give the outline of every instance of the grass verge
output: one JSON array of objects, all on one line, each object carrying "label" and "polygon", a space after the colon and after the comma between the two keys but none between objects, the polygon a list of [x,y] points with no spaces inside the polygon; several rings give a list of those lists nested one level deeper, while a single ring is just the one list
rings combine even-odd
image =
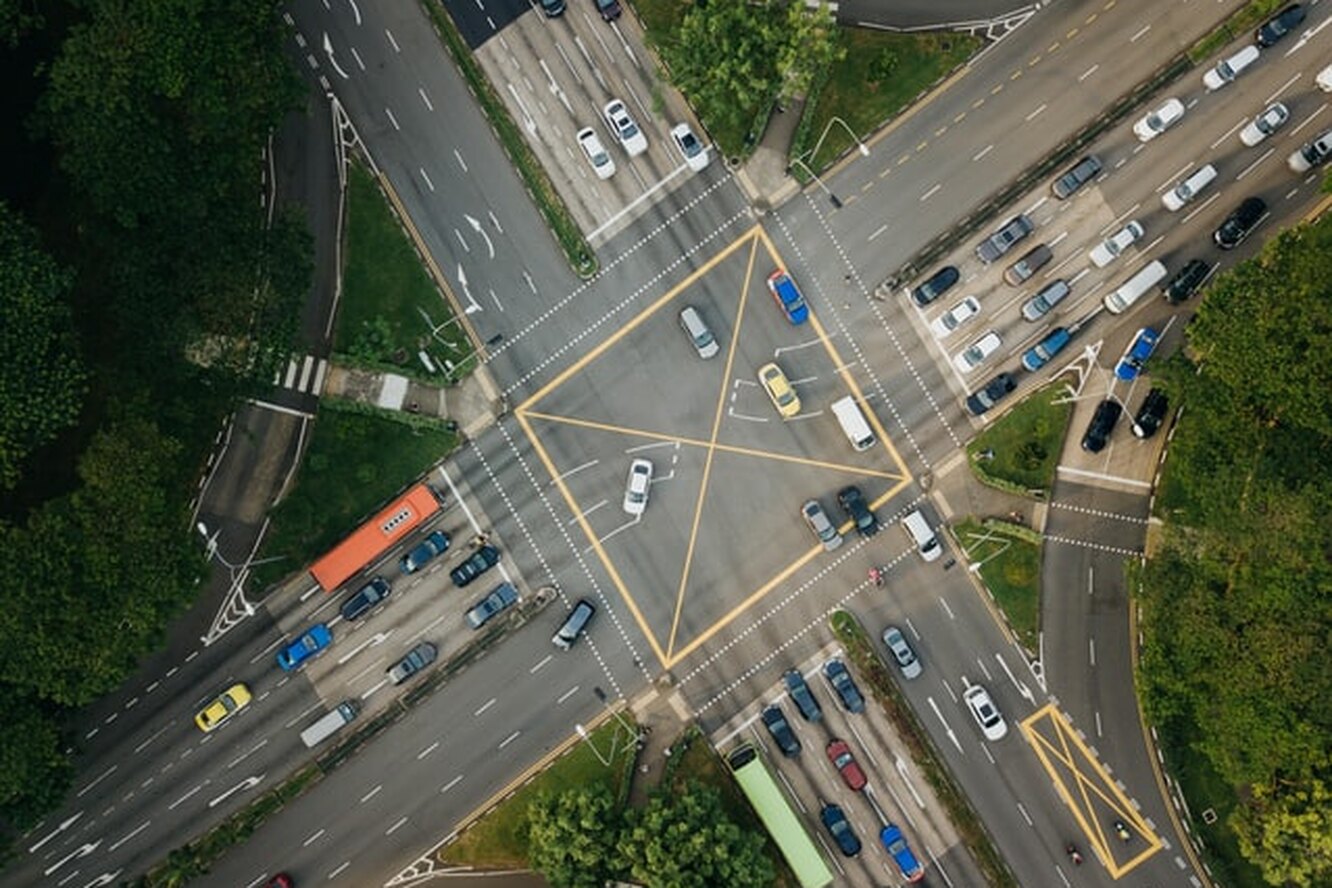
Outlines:
[{"label": "grass verge", "polygon": [[[902,34],[855,28],[841,28],[841,41],[847,56],[833,65],[809,98],[790,153],[797,157],[817,147],[819,151],[805,160],[809,166],[819,171],[830,166],[855,144],[848,128],[863,140],[919,98],[927,90],[980,50],[983,41],[970,35],[948,33]],[[814,143],[826,130],[827,134],[820,145]],[[839,118],[847,127],[833,123]]]},{"label": "grass verge", "polygon": [[476,363],[471,344],[449,305],[425,271],[416,252],[371,175],[361,164],[352,164],[349,177],[344,290],[334,333],[334,348],[341,363],[388,370],[438,383],[441,377],[430,373],[418,358],[418,351],[427,350],[435,364],[453,381]]},{"label": "grass verge", "polygon": [[961,840],[976,861],[989,888],[1018,888],[1018,883],[965,795],[958,786],[879,655],[870,637],[853,615],[839,610],[830,617],[832,629],[854,665],[856,676],[883,708],[911,752],[911,756],[947,813]]},{"label": "grass verge", "polygon": [[[466,829],[460,837],[441,852],[441,863],[493,867],[525,867],[527,862],[526,841],[529,802],[543,793],[560,791],[573,786],[588,787],[599,784],[607,786],[613,798],[624,800],[627,796],[631,770],[636,760],[635,738],[638,728],[625,714],[620,713],[633,728],[632,734],[626,731],[618,718],[611,718],[590,733],[587,739],[574,745],[559,759]],[[609,766],[603,763],[602,756],[611,762]]]},{"label": "grass verge", "polygon": [[1062,393],[1062,387],[1054,383],[1034,392],[973,439],[967,447],[969,462],[975,475],[983,482],[997,488],[1022,495],[1044,498],[1050,490],[1072,408],[1072,403],[1054,403],[1054,398]]},{"label": "grass verge", "polygon": [[1187,52],[1189,59],[1196,65],[1205,61],[1227,44],[1259,25],[1263,20],[1285,5],[1288,0],[1251,0],[1193,45]]},{"label": "grass verge", "polygon": [[458,435],[414,417],[381,411],[367,412],[358,406],[327,399],[323,400],[295,487],[271,513],[272,524],[260,557],[277,559],[254,567],[255,585],[261,590],[323,553],[375,510],[455,448]]},{"label": "grass verge", "polygon": [[979,564],[979,575],[1005,616],[1010,627],[1029,651],[1037,650],[1040,608],[1040,535],[1030,529],[999,520],[969,518],[952,526],[952,531],[967,559],[974,565]]},{"label": "grass verge", "polygon": [[477,102],[492,125],[511,162],[524,182],[537,208],[554,234],[575,273],[584,279],[590,279],[598,269],[595,256],[575,222],[502,102],[471,53],[442,4],[436,0],[424,5]]}]

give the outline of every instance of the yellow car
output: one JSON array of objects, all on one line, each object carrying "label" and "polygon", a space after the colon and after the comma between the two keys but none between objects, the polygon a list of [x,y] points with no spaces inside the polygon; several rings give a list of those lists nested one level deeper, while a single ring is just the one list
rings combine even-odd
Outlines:
[{"label": "yellow car", "polygon": [[244,683],[237,683],[218,696],[196,715],[195,722],[201,731],[210,732],[225,722],[235,713],[250,703],[252,698],[250,691]]},{"label": "yellow car", "polygon": [[799,398],[781,368],[774,362],[765,365],[758,370],[758,378],[781,416],[785,418],[793,417],[799,413],[801,406]]}]

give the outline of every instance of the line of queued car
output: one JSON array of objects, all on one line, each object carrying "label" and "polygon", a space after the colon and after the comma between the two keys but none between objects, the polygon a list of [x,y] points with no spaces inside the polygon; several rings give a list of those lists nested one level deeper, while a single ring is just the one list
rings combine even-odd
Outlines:
[{"label": "line of queued car", "polygon": [[[645,153],[648,146],[645,134],[622,100],[614,98],[602,108],[603,122],[630,159]],[[685,164],[696,172],[705,169],[710,163],[710,150],[694,133],[688,123],[680,122],[670,130],[671,141]],[[617,170],[615,161],[605,147],[595,129],[589,126],[578,130],[575,139],[596,176],[602,180],[610,179]]]}]

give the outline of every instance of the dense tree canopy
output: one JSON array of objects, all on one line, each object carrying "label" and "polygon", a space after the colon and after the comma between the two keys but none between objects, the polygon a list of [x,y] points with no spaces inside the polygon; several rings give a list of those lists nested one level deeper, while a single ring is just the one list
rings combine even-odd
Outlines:
[{"label": "dense tree canopy", "polygon": [[615,847],[620,828],[618,809],[606,788],[599,784],[589,788],[577,787],[556,795],[542,796],[529,806],[528,852],[530,865],[555,888],[600,888],[622,869],[616,857]]},{"label": "dense tree canopy", "polygon": [[1234,791],[1232,800],[1190,798],[1195,807],[1236,805],[1228,822],[1242,852],[1272,885],[1316,886],[1332,883],[1332,827],[1327,786],[1332,779],[1332,486],[1327,460],[1332,442],[1332,218],[1282,234],[1266,245],[1260,256],[1216,280],[1187,332],[1194,363],[1170,379],[1186,409],[1169,451],[1162,500],[1166,522],[1163,544],[1150,560],[1143,585],[1144,648],[1141,662],[1145,704],[1167,736],[1182,737]]}]

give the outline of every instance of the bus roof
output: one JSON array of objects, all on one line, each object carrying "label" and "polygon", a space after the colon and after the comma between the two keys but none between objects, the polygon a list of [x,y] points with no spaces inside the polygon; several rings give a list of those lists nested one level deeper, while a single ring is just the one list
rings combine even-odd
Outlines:
[{"label": "bus roof", "polygon": [[820,888],[832,884],[832,874],[822,856],[764,763],[750,744],[746,743],[734,750],[728,757],[732,772],[744,793],[803,888]]},{"label": "bus roof", "polygon": [[427,485],[421,484],[412,488],[363,525],[312,565],[310,572],[325,592],[332,592],[440,509],[440,503],[435,494]]}]

